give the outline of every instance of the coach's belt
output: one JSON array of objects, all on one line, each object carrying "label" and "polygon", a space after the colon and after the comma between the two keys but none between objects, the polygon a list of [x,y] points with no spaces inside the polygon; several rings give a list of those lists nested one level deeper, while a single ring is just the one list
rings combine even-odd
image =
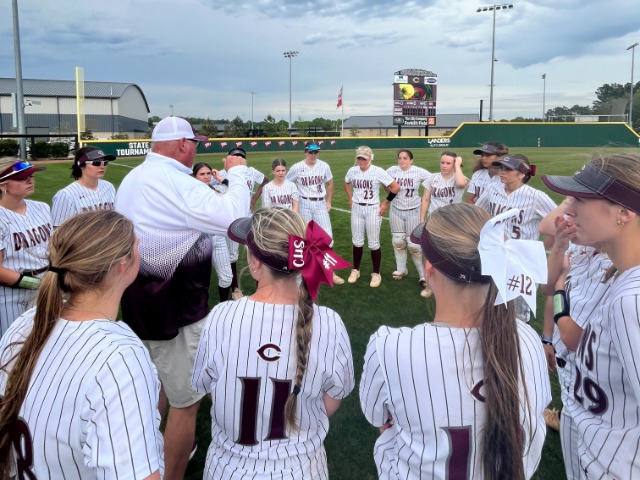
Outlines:
[{"label": "coach's belt", "polygon": [[357,202],[355,203],[361,206],[373,206],[378,204],[373,204],[361,203]]},{"label": "coach's belt", "polygon": [[21,272],[22,275],[29,276],[36,276],[47,271],[48,271],[48,267],[43,267],[43,268],[35,270],[29,271],[25,271]]},{"label": "coach's belt", "polygon": [[306,200],[315,201],[323,201],[324,199],[324,197],[299,197]]}]

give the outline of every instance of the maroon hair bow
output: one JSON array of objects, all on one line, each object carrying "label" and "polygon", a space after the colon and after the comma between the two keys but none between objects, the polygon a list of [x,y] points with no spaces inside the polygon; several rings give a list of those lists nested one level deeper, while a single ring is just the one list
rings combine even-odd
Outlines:
[{"label": "maroon hair bow", "polygon": [[305,239],[294,235],[289,235],[289,254],[288,261],[290,270],[299,270],[306,284],[311,297],[315,302],[320,284],[324,283],[333,286],[333,271],[350,267],[350,263],[338,256],[330,247],[331,237],[318,225],[314,221],[310,221],[307,226]]}]

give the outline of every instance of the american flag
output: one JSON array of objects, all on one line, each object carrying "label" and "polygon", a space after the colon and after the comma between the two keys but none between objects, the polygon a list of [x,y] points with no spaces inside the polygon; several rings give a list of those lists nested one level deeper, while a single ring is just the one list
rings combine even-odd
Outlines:
[{"label": "american flag", "polygon": [[340,108],[342,105],[343,91],[343,87],[342,85],[340,91],[338,95],[337,106],[336,108]]}]

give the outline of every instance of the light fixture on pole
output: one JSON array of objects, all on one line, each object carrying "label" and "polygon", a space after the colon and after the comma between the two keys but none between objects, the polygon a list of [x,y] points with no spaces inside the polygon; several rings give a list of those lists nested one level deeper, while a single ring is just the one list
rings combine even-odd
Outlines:
[{"label": "light fixture on pole", "polygon": [[292,63],[291,58],[298,56],[299,52],[297,51],[287,51],[283,53],[284,57],[289,59],[289,129],[293,128],[292,127],[292,111],[291,107],[292,103],[292,98],[291,94],[292,90]]},{"label": "light fixture on pole", "polygon": [[493,114],[493,101],[494,79],[494,64],[496,60],[495,57],[495,38],[496,22],[496,18],[495,14],[496,10],[507,9],[512,9],[514,5],[510,4],[494,4],[494,5],[478,7],[477,13],[481,12],[492,11],[493,13],[492,45],[491,62],[490,96],[489,115],[489,121],[492,122],[494,121]]},{"label": "light fixture on pole", "polygon": [[252,91],[248,92],[251,94],[251,130],[255,129],[254,128],[254,96],[258,94],[257,93]]},{"label": "light fixture on pole", "polygon": [[174,114],[174,105],[172,104],[168,106],[171,108],[171,115],[173,118]]},{"label": "light fixture on pole", "polygon": [[546,117],[546,108],[545,104],[546,96],[546,73],[541,76],[543,82],[543,89],[542,118],[543,122],[545,121]]},{"label": "light fixture on pole", "polygon": [[630,95],[629,114],[629,126],[633,131],[633,121],[632,117],[633,105],[633,94],[634,86],[633,82],[634,76],[634,59],[635,47],[640,44],[637,42],[628,47],[626,50],[632,50],[631,75]]}]

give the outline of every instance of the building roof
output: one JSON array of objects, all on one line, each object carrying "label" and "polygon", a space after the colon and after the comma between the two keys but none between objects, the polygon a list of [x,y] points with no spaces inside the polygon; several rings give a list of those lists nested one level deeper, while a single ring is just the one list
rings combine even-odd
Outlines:
[{"label": "building roof", "polygon": [[[379,128],[398,128],[393,123],[393,115],[380,115],[378,116],[352,116],[346,119],[344,123],[344,128],[352,128],[354,127],[370,129]],[[457,128],[462,122],[480,122],[479,114],[436,114],[436,126],[433,128]],[[417,128],[415,127],[404,127],[407,128]]]},{"label": "building roof", "polygon": [[[76,97],[76,84],[75,80],[53,80],[23,79],[23,96],[29,96],[52,97]],[[90,81],[84,80],[85,98],[93,98],[116,99],[120,98],[127,89],[131,87],[138,90],[144,101],[148,112],[150,112],[149,106],[145,96],[141,89],[138,85],[131,83],[103,82]],[[16,92],[17,86],[15,78],[0,78],[0,95],[9,95]]]}]

